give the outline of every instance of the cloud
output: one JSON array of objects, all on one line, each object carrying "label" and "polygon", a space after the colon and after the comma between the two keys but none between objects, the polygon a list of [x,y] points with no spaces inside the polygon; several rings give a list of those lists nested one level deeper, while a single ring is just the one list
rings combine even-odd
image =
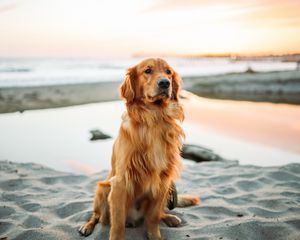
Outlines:
[{"label": "cloud", "polygon": [[219,0],[215,1],[203,0],[160,0],[142,10],[143,13],[181,11],[188,11],[198,9],[216,9],[222,9],[222,18],[231,21],[235,21],[239,22],[245,26],[268,27],[284,27],[300,27],[300,0],[288,0],[284,1],[276,0],[260,0],[247,2],[243,0]]},{"label": "cloud", "polygon": [[238,0],[226,0],[228,1],[222,0],[215,1],[205,0],[161,0],[155,2],[151,5],[144,9],[142,11],[146,13],[148,12],[163,11],[184,10],[199,8],[213,7],[226,6],[232,8],[245,8],[253,6],[253,3],[246,3],[246,1]]}]

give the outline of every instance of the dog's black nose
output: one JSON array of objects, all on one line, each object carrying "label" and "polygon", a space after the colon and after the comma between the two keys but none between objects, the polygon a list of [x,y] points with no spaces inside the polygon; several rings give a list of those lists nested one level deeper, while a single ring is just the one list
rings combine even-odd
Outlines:
[{"label": "dog's black nose", "polygon": [[159,80],[157,84],[158,84],[159,88],[164,89],[168,89],[170,85],[170,81],[167,79],[163,79]]}]

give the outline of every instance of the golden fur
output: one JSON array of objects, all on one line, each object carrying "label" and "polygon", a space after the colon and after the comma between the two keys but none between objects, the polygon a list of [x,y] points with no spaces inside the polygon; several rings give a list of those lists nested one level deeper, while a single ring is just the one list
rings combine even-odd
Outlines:
[{"label": "golden fur", "polygon": [[[88,235],[92,232],[95,225],[99,221],[103,224],[111,223],[110,240],[117,240],[124,239],[125,225],[135,226],[143,218],[145,223],[148,239],[158,240],[162,239],[160,234],[159,223],[161,219],[169,226],[177,226],[182,222],[179,218],[165,212],[168,195],[171,184],[179,175],[181,164],[180,152],[184,135],[180,123],[184,117],[183,109],[179,102],[180,77],[163,59],[147,59],[129,69],[120,90],[122,96],[126,102],[127,111],[123,115],[119,134],[113,146],[112,163],[112,170],[106,181],[98,182],[94,205],[94,213],[90,220],[79,229],[83,235]],[[193,205],[199,203],[199,198],[192,196],[179,196],[178,206],[184,206]],[[169,83],[169,87],[161,87],[158,82],[162,80]]]}]

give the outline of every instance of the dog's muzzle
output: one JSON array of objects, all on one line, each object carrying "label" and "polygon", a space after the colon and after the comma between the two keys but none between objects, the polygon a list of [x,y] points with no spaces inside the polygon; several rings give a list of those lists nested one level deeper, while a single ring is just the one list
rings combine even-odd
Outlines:
[{"label": "dog's muzzle", "polygon": [[164,90],[168,89],[170,86],[170,81],[167,79],[162,79],[158,80],[157,84],[159,88],[159,89]]}]

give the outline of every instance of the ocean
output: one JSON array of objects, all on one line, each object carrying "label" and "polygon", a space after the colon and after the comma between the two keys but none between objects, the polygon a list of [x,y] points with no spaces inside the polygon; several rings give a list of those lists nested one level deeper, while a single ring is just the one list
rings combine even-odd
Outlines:
[{"label": "ocean", "polygon": [[[10,87],[37,86],[64,84],[86,83],[110,81],[122,81],[126,72],[127,68],[133,66],[143,59],[141,58],[114,58],[82,59],[62,58],[58,59],[52,58],[0,58],[0,88]],[[292,62],[284,62],[273,60],[241,61],[235,61],[229,58],[165,58],[178,73],[183,77],[212,75],[236,72],[245,72],[249,67],[255,71],[273,71],[292,70],[296,69],[296,63]]]}]

